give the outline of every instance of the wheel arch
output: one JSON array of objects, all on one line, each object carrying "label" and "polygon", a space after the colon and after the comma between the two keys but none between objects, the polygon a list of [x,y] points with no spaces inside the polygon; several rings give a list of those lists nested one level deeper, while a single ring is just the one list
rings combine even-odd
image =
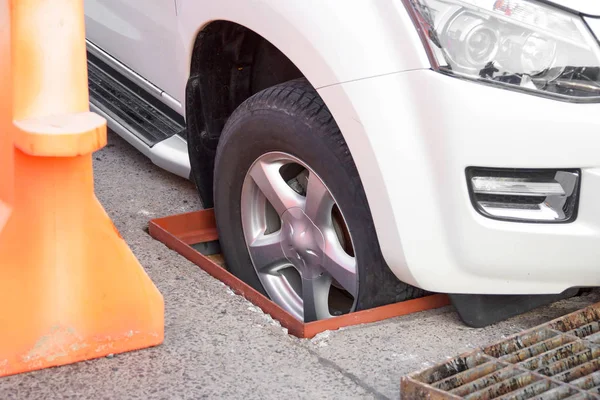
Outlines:
[{"label": "wheel arch", "polygon": [[[230,114],[241,102],[267,84],[277,84],[303,75],[316,89],[344,82],[429,66],[429,61],[413,24],[401,1],[383,2],[372,0],[347,4],[341,7],[327,1],[317,0],[294,2],[275,0],[247,3],[240,3],[234,0],[222,0],[218,2],[201,2],[194,0],[177,0],[180,30],[184,43],[189,79],[185,86],[185,111],[189,130],[188,137],[192,167],[198,175],[195,179],[205,206],[212,206],[212,179],[214,155],[222,127]],[[263,55],[258,55],[261,70],[271,69],[274,74],[259,74],[263,79],[258,83],[247,80],[252,73],[253,57],[259,54],[242,50],[254,47],[257,41],[269,45],[262,46]],[[338,109],[330,107],[335,119]],[[205,22],[199,22],[199,15],[203,16]],[[328,106],[330,99],[324,98]]]},{"label": "wheel arch", "polygon": [[217,20],[209,23],[199,32],[195,39],[190,64],[190,75],[186,85],[185,94],[188,148],[195,182],[198,187],[204,205],[208,207],[213,205],[213,172],[216,150],[222,130],[228,118],[239,105],[248,98],[264,89],[289,80],[305,76],[292,61],[270,42],[254,31],[234,22],[223,20]]}]

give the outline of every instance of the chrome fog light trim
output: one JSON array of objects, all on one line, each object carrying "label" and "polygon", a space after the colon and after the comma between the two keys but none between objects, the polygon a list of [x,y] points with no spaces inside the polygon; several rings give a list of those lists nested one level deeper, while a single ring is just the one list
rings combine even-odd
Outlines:
[{"label": "chrome fog light trim", "polygon": [[562,223],[574,221],[576,217],[581,173],[577,170],[519,169],[467,168],[467,178],[470,196],[474,206],[479,213],[489,218],[510,221],[541,223]]},{"label": "chrome fog light trim", "polygon": [[533,180],[525,178],[512,178],[490,177],[484,177],[476,176],[471,179],[475,193],[484,194],[509,195],[528,196],[551,196],[556,195],[563,196],[566,194],[561,184],[557,182],[537,182]]}]

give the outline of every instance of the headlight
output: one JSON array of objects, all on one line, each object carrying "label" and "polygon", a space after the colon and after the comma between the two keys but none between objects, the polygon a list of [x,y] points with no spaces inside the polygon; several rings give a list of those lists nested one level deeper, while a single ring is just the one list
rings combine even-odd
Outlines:
[{"label": "headlight", "polygon": [[600,101],[600,48],[596,39],[581,18],[577,15],[533,1],[519,0],[406,0],[430,54],[435,67],[438,71],[469,79],[571,100]]}]

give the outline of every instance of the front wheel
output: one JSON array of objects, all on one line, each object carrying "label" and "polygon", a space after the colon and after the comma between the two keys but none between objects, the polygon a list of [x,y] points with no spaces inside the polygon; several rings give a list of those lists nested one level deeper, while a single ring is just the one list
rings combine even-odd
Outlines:
[{"label": "front wheel", "polygon": [[298,319],[307,322],[421,296],[422,291],[397,280],[383,260],[364,191],[354,163],[339,129],[322,100],[306,80],[298,79],[264,90],[240,105],[227,122],[220,140],[215,163],[215,211],[221,244],[228,269],[241,279],[263,293]]}]

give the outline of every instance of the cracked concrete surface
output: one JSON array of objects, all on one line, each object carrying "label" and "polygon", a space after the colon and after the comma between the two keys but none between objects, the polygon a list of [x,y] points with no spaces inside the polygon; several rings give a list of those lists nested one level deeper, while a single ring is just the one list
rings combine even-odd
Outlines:
[{"label": "cracked concrete surface", "polygon": [[484,329],[465,328],[451,307],[321,334],[311,340],[300,340],[292,337],[267,315],[189,262],[150,237],[146,231],[148,219],[198,209],[200,204],[192,184],[160,170],[114,134],[109,134],[109,146],[94,155],[96,193],[117,227],[165,298],[165,342],[158,347],[0,379],[0,399],[198,399],[202,398],[247,399],[361,398],[399,399],[399,380],[402,375],[434,364],[475,346],[483,345],[565,314],[600,300],[599,291],[548,306]]}]

